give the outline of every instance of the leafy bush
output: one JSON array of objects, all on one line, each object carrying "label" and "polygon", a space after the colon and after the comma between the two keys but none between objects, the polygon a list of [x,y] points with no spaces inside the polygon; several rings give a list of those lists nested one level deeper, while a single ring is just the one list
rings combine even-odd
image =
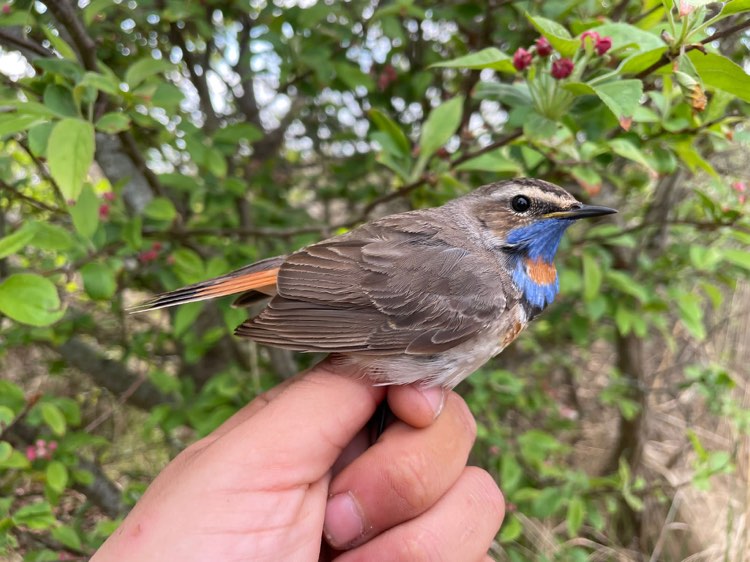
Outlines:
[{"label": "leafy bush", "polygon": [[[234,340],[230,332],[246,315],[221,302],[130,318],[123,309],[144,296],[213,276],[262,257],[284,253],[387,212],[438,204],[478,185],[520,175],[549,179],[587,199],[619,208],[617,217],[573,229],[560,253],[562,296],[518,342],[460,387],[481,425],[473,459],[495,473],[512,507],[493,554],[504,560],[586,560],[589,556],[678,559],[708,546],[673,540],[663,525],[681,488],[645,459],[666,430],[654,428],[668,404],[680,404],[680,420],[669,436],[674,463],[689,468],[688,485],[702,490],[734,470],[750,419],[736,396],[740,352],[713,353],[719,333],[736,325],[726,298],[750,273],[746,164],[735,155],[747,150],[747,113],[750,90],[741,39],[750,22],[748,1],[620,1],[609,11],[599,2],[367,3],[315,3],[306,7],[218,0],[142,2],[13,0],[0,12],[0,350],[4,380],[0,381],[0,553],[33,560],[84,559],[101,543],[167,460],[192,440],[209,432],[255,395],[312,360]],[[714,426],[720,418],[731,426],[731,440],[712,440],[688,425]],[[742,546],[728,542],[726,552],[740,560]]]}]

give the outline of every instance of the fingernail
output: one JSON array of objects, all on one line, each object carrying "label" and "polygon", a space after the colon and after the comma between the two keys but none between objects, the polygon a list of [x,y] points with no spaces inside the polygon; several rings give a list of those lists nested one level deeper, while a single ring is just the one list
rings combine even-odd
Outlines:
[{"label": "fingernail", "polygon": [[324,524],[324,533],[329,544],[335,548],[346,547],[363,536],[365,531],[363,518],[359,507],[350,493],[340,493],[330,498],[326,506]]},{"label": "fingernail", "polygon": [[442,411],[445,401],[445,392],[443,388],[438,386],[432,387],[420,388],[420,391],[432,409],[434,418],[438,417]]}]

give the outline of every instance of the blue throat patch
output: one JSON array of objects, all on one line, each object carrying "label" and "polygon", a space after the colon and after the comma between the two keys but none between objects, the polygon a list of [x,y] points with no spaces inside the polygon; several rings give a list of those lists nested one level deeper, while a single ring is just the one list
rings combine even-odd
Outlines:
[{"label": "blue throat patch", "polygon": [[559,278],[555,275],[554,281],[549,283],[537,283],[529,274],[527,267],[527,260],[540,261],[551,266],[560,242],[565,231],[575,221],[562,219],[545,219],[526,226],[514,229],[510,231],[506,240],[507,244],[513,246],[515,251],[515,262],[512,274],[512,278],[530,305],[542,309],[552,302],[559,291]]}]

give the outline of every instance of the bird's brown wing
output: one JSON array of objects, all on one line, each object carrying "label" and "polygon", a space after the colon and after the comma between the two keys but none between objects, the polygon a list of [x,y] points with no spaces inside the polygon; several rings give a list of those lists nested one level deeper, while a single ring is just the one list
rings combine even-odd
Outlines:
[{"label": "bird's brown wing", "polygon": [[[278,293],[261,314],[238,327],[236,333],[270,345],[305,351],[431,354],[451,348],[469,339],[484,328],[505,309],[501,272],[477,249],[473,252],[466,244],[454,246],[443,216],[438,215],[429,220],[407,213],[371,223],[345,235],[313,245],[288,257],[279,270],[277,282]],[[453,236],[465,241],[465,234],[453,231]]]}]

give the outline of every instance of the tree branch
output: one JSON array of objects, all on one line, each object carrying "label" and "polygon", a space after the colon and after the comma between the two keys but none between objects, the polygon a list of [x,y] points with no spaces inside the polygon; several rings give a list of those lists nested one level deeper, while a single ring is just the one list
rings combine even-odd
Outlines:
[{"label": "tree branch", "polygon": [[[692,50],[701,49],[701,46],[723,38],[750,27],[750,19],[746,20],[715,33],[711,36],[703,39],[698,43],[684,46],[683,52],[687,53]],[[651,65],[637,74],[635,78],[642,79],[663,66],[671,62],[678,54],[668,51],[663,54],[661,58]]]},{"label": "tree branch", "polygon": [[85,68],[90,71],[97,72],[96,44],[94,40],[89,36],[82,22],[79,18],[76,10],[69,2],[69,0],[58,0],[52,1],[46,0],[44,3],[58,22],[65,27],[72,39]]},{"label": "tree branch", "polygon": [[173,398],[164,394],[150,382],[139,375],[131,371],[122,363],[107,358],[91,345],[84,342],[78,338],[74,337],[62,344],[53,346],[49,344],[50,349],[57,353],[72,367],[88,375],[100,386],[106,388],[115,395],[130,393],[128,402],[144,410],[149,410],[156,406],[173,402]]},{"label": "tree branch", "polygon": [[34,54],[45,58],[55,56],[52,52],[40,45],[22,36],[17,36],[11,33],[10,30],[19,28],[0,28],[0,45],[4,45],[14,49],[19,49],[28,59],[33,59],[33,57],[29,57],[25,51],[28,51]]}]

